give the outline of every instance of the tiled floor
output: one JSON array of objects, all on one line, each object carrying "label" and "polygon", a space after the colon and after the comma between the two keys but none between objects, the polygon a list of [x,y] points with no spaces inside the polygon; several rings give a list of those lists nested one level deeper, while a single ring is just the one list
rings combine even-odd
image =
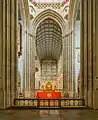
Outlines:
[{"label": "tiled floor", "polygon": [[3,110],[1,111],[0,109],[0,120],[98,120],[98,111],[92,110],[88,109],[90,110],[78,110],[72,109],[74,110]]}]

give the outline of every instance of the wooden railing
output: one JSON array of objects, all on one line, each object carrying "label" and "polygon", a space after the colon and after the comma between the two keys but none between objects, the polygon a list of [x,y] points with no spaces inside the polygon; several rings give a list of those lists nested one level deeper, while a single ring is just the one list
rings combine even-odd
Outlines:
[{"label": "wooden railing", "polygon": [[50,107],[54,108],[58,108],[71,107],[79,107],[84,106],[84,99],[33,99],[19,98],[21,99],[17,98],[19,99],[14,99],[14,106],[30,106],[36,108],[52,108]]}]

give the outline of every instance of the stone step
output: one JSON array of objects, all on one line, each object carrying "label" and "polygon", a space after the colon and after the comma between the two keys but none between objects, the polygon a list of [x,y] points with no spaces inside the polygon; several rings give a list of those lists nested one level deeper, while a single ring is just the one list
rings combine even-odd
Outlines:
[{"label": "stone step", "polygon": [[15,109],[88,109],[88,107],[84,106],[72,106],[58,107],[43,107],[29,106],[13,106],[10,108]]}]

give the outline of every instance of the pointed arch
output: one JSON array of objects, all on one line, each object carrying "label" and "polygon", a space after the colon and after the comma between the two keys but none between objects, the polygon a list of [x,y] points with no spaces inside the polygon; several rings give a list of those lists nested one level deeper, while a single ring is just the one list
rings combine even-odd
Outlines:
[{"label": "pointed arch", "polygon": [[46,9],[48,10],[45,10],[37,15],[33,22],[33,26],[34,32],[36,35],[36,30],[38,26],[41,22],[47,18],[50,18],[56,21],[60,26],[62,30],[62,34],[65,30],[65,28],[66,24],[65,26],[66,22],[62,17],[60,14],[55,11],[51,9]]}]

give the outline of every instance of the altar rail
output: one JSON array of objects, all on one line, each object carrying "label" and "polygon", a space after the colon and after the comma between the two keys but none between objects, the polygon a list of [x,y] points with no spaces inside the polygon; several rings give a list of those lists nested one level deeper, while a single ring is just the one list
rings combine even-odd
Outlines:
[{"label": "altar rail", "polygon": [[31,107],[34,108],[32,107],[37,108],[59,108],[74,107],[80,107],[84,106],[84,99],[30,99],[22,98],[20,99],[14,99],[14,106],[15,106],[19,107],[17,106],[24,107]]}]

